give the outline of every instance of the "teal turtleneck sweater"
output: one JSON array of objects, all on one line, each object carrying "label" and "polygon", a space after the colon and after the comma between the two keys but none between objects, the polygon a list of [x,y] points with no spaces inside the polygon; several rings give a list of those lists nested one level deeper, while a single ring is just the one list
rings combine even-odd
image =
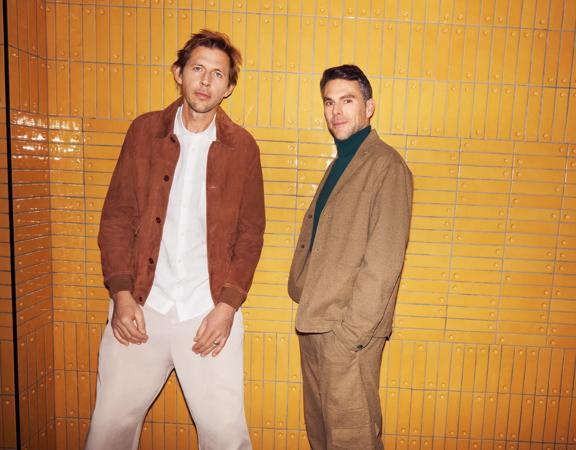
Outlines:
[{"label": "teal turtleneck sweater", "polygon": [[370,125],[358,131],[345,140],[334,139],[337,149],[337,157],[334,162],[329,174],[318,197],[315,209],[313,227],[310,244],[310,249],[312,249],[313,244],[320,216],[332,191],[362,143],[371,131],[371,126]]}]

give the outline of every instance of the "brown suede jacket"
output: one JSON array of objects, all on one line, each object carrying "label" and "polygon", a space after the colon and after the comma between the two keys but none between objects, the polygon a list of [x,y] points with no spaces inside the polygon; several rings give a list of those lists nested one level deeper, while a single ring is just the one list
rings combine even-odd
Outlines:
[{"label": "brown suede jacket", "polygon": [[[105,283],[111,296],[121,290],[129,290],[140,304],[144,304],[152,286],[173,177],[180,150],[179,142],[173,131],[175,115],[182,102],[181,98],[162,111],[147,113],[135,119],[128,129],[103,207],[98,239]],[[206,177],[207,252],[211,293],[214,303],[224,302],[237,309],[246,298],[262,248],[265,219],[263,184],[258,145],[250,134],[231,120],[219,107],[216,116],[217,140],[213,142],[209,150]]]}]

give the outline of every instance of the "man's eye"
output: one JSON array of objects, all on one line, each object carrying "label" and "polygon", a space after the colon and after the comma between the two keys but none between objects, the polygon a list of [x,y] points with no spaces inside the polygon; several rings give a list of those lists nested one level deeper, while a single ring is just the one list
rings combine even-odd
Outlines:
[{"label": "man's eye", "polygon": [[193,66],[192,69],[193,71],[197,72],[201,70],[201,67],[199,66]]},{"label": "man's eye", "polygon": [[223,76],[223,74],[219,72],[215,72],[215,76],[218,78],[222,78]]},{"label": "man's eye", "polygon": [[329,107],[327,106],[332,106],[333,102],[329,101],[325,101],[324,104],[324,106]]}]

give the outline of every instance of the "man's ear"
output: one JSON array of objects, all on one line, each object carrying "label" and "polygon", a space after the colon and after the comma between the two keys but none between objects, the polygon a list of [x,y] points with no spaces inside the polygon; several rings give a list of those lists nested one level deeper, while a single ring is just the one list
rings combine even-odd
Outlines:
[{"label": "man's ear", "polygon": [[235,88],[236,85],[234,84],[229,84],[228,88],[224,95],[224,98],[228,98],[232,93]]},{"label": "man's ear", "polygon": [[368,119],[370,119],[374,113],[375,109],[375,102],[373,98],[370,98],[370,99],[366,101],[366,115]]},{"label": "man's ear", "polygon": [[175,65],[172,66],[172,71],[174,78],[175,82],[180,86],[182,85],[182,78],[181,74],[182,70],[179,66]]}]

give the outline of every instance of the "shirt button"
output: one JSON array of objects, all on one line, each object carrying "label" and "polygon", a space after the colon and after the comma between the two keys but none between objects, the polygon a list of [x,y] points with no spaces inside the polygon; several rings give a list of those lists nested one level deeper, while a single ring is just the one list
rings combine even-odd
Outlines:
[{"label": "shirt button", "polygon": [[161,218],[160,217],[156,217],[156,219],[155,219],[157,223],[161,223]]},{"label": "shirt button", "polygon": [[149,264],[154,264],[154,259],[153,258],[149,258],[148,260]]},{"label": "shirt button", "polygon": [[163,178],[163,179],[165,182],[169,181],[170,178],[169,175],[165,175]]}]

